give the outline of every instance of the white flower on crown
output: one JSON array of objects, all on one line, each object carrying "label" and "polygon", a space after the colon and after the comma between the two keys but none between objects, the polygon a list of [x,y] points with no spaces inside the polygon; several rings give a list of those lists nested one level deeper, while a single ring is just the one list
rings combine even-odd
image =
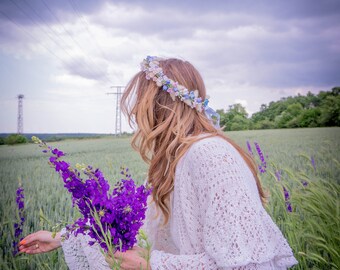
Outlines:
[{"label": "white flower on crown", "polygon": [[188,105],[193,108],[193,107],[192,103],[190,99],[183,99],[182,101]]},{"label": "white flower on crown", "polygon": [[176,92],[171,92],[169,93],[173,101],[175,101],[176,97]]},{"label": "white flower on crown", "polygon": [[162,80],[162,78],[158,78],[155,80],[158,87],[161,87],[163,85]]},{"label": "white flower on crown", "polygon": [[189,92],[187,91],[189,90],[184,87],[185,86],[179,85],[178,88],[181,94],[184,95],[188,94]]}]

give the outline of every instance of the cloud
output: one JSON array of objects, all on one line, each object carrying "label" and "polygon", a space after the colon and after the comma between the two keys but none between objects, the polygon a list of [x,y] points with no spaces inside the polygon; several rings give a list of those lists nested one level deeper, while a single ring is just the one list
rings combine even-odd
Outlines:
[{"label": "cloud", "polygon": [[72,21],[74,17],[81,17],[83,14],[96,13],[106,1],[100,0],[93,1],[91,0],[84,0],[79,3],[79,1],[73,0],[60,0],[56,1],[42,0],[27,0],[23,1],[13,0],[2,0],[0,3],[0,11],[21,25],[27,26],[41,24],[56,24],[62,21]]},{"label": "cloud", "polygon": [[[246,9],[247,5],[232,1],[227,1],[223,4],[213,1],[213,5],[194,5],[192,1],[165,5],[162,1],[155,3],[148,1],[142,5],[138,2],[134,3],[102,1],[95,7],[88,1],[84,1],[79,7],[79,13],[75,12],[72,1],[64,5],[51,6],[59,11],[61,18],[68,18],[62,25],[54,23],[44,30],[36,26],[26,27],[41,43],[23,47],[22,51],[38,51],[37,46],[49,48],[62,62],[62,66],[68,73],[90,79],[99,80],[110,83],[109,77],[119,80],[118,76],[124,77],[125,82],[131,73],[122,70],[121,65],[128,63],[138,55],[140,59],[149,52],[155,52],[171,56],[181,56],[193,62],[200,63],[209,76],[239,83],[250,83],[265,87],[289,87],[310,84],[335,84],[337,80],[336,70],[339,66],[339,53],[340,47],[336,37],[340,26],[334,22],[338,5],[333,1],[328,2],[331,8],[322,7],[322,15],[317,16],[315,4],[305,5],[291,2],[284,4],[263,5],[264,3]],[[22,35],[17,37],[8,35],[3,38],[9,40],[17,52]],[[171,14],[171,16],[158,16],[155,20],[155,14]],[[197,12],[200,8],[206,12]],[[209,69],[215,70],[212,75]],[[6,46],[9,51],[12,46]],[[280,10],[286,17],[281,16]],[[190,5],[192,9],[186,9]],[[58,36],[53,35],[57,31]]]},{"label": "cloud", "polygon": [[[55,103],[59,99],[68,104],[77,99],[95,110],[101,110],[101,105],[95,105],[94,100],[101,102],[96,95],[102,96],[112,85],[124,85],[139,69],[139,64],[146,55],[156,55],[168,57],[178,57],[188,60],[196,66],[205,79],[213,108],[224,108],[238,100],[247,103],[247,110],[254,112],[263,104],[286,96],[309,90],[316,92],[321,89],[325,90],[340,83],[338,73],[340,69],[340,2],[336,0],[328,0],[324,2],[304,0],[300,1],[258,1],[255,6],[252,0],[240,1],[196,1],[192,0],[184,1],[116,1],[64,0],[58,1],[36,0],[29,1],[5,0],[0,2],[0,53],[7,56],[6,61],[11,57],[33,61],[45,59],[49,85],[46,78],[36,76],[26,83],[42,93],[49,93]],[[0,75],[3,85],[10,84],[6,89],[18,89],[20,85]],[[13,75],[18,69],[11,67]],[[95,119],[94,113],[88,118]],[[92,97],[93,103],[88,103]]]},{"label": "cloud", "polygon": [[107,66],[91,61],[91,59],[87,58],[82,58],[78,57],[80,58],[75,58],[68,60],[65,63],[63,67],[67,70],[69,74],[73,75],[77,75],[84,78],[100,81],[103,81],[108,80],[107,75]]}]

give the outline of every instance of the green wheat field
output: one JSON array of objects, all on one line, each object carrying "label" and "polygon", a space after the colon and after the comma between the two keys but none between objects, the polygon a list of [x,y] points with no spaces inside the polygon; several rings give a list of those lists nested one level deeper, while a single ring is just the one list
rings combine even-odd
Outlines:
[{"label": "green wheat field", "polygon": [[[247,150],[247,140],[250,144],[255,158],[259,163],[260,161],[253,142],[257,142],[260,146],[267,163],[267,171],[260,175],[263,184],[269,195],[266,208],[289,242],[299,263],[294,269],[340,269],[340,257],[339,187],[340,179],[340,128],[315,128],[307,129],[263,130],[230,132],[226,134]],[[24,227],[24,235],[43,229],[51,230],[53,226],[62,221],[70,221],[78,215],[72,208],[71,199],[58,175],[50,168],[47,162],[48,158],[36,144],[0,146],[0,195],[0,269],[67,269],[61,248],[48,254],[12,256],[12,244],[14,232],[13,225],[17,216],[15,197],[16,190],[20,180],[25,190],[26,221]],[[133,178],[141,184],[145,178],[147,167],[130,145],[131,138],[102,138],[102,139],[68,140],[49,144],[67,153],[67,159],[74,167],[76,163],[84,163],[100,168],[112,185],[120,176],[120,167],[124,166],[129,168]],[[289,199],[285,198],[283,189],[289,191]],[[292,211],[286,210],[290,204]]]}]

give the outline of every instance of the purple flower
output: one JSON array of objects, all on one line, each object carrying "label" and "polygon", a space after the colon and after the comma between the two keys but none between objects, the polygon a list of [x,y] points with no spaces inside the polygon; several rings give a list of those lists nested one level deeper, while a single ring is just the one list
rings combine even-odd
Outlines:
[{"label": "purple flower", "polygon": [[56,148],[52,150],[52,154],[56,156],[58,158],[66,155],[61,151],[60,151]]},{"label": "purple flower", "polygon": [[292,212],[292,207],[290,202],[287,202],[286,204],[286,208],[288,212]]},{"label": "purple flower", "polygon": [[278,181],[280,181],[282,176],[282,170],[277,170],[275,173],[275,175]]},{"label": "purple flower", "polygon": [[19,187],[16,192],[16,202],[18,213],[18,222],[14,223],[14,239],[12,244],[13,248],[13,255],[14,255],[18,254],[19,250],[18,249],[18,244],[21,239],[20,237],[23,231],[23,226],[25,221],[24,208],[24,189],[21,187]]},{"label": "purple flower", "polygon": [[290,194],[288,190],[284,187],[283,188],[285,200],[286,208],[288,212],[292,212],[292,208],[291,204],[289,200],[290,200]]},{"label": "purple flower", "polygon": [[[81,169],[87,179],[82,179],[80,171],[71,167],[70,164],[59,158],[66,155],[56,148],[52,150],[45,143],[41,142],[40,146],[45,148],[52,155],[49,159],[49,163],[60,175],[64,183],[64,187],[71,193],[73,205],[77,207],[83,216],[67,227],[68,233],[73,233],[74,235],[87,233],[92,239],[88,244],[93,245],[96,241],[106,252],[111,249],[125,251],[132,248],[137,242],[136,236],[143,223],[147,206],[147,198],[152,190],[142,185],[137,187],[129,172],[129,169],[121,168],[121,173],[124,177],[115,186],[110,194],[110,186],[103,174],[99,169],[94,169],[90,166]],[[109,247],[108,243],[113,243]]]},{"label": "purple flower", "polygon": [[290,196],[289,191],[284,187],[283,187],[285,199],[286,201],[289,200]]},{"label": "purple flower", "polygon": [[315,172],[316,170],[316,168],[315,161],[313,156],[311,156],[311,163],[314,169]]},{"label": "purple flower", "polygon": [[254,155],[252,149],[252,148],[249,141],[247,141],[247,143],[248,151],[250,155]]},{"label": "purple flower", "polygon": [[264,173],[266,172],[267,164],[265,160],[264,156],[258,143],[256,142],[254,142],[254,144],[255,146],[260,159],[261,163],[258,167],[260,171],[260,173]]}]

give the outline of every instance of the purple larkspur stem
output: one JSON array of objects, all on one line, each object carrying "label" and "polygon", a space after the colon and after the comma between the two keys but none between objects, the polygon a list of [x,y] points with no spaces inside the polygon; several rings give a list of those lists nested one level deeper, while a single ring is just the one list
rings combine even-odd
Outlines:
[{"label": "purple larkspur stem", "polygon": [[311,156],[311,163],[314,169],[315,172],[316,170],[315,160],[313,156]]},{"label": "purple larkspur stem", "polygon": [[258,167],[259,167],[260,173],[264,173],[266,172],[267,164],[264,157],[263,153],[258,143],[256,142],[254,142],[254,144],[256,148],[256,150],[260,159],[261,163]]},{"label": "purple larkspur stem", "polygon": [[19,251],[18,246],[18,244],[21,239],[20,237],[23,231],[23,226],[25,221],[24,210],[24,189],[21,187],[19,187],[16,192],[16,203],[18,211],[19,221],[14,223],[14,239],[12,244],[13,248],[13,255],[17,255]]},{"label": "purple larkspur stem", "polygon": [[282,171],[281,170],[277,170],[275,173],[275,175],[278,181],[280,181],[282,176]]},{"label": "purple larkspur stem", "polygon": [[253,153],[251,145],[249,141],[247,141],[247,146],[249,154],[253,155]]},{"label": "purple larkspur stem", "polygon": [[289,200],[290,200],[290,194],[288,190],[284,187],[283,188],[284,193],[285,201],[286,208],[288,212],[292,212],[292,208],[291,204]]},{"label": "purple larkspur stem", "polygon": [[286,201],[289,200],[290,196],[289,191],[284,187],[283,187],[285,199]]},{"label": "purple larkspur stem", "polygon": [[292,212],[292,207],[290,202],[286,202],[286,208],[288,212]]}]

